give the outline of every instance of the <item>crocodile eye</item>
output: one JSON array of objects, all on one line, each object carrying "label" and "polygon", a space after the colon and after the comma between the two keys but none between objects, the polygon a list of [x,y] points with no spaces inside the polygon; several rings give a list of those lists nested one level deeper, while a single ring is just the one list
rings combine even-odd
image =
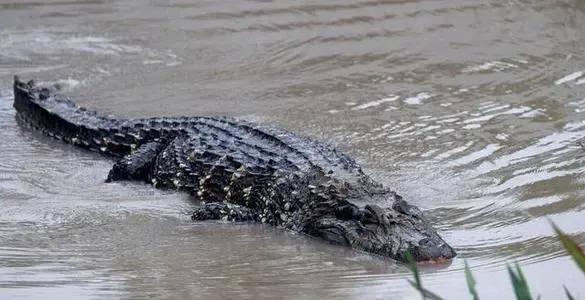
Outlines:
[{"label": "crocodile eye", "polygon": [[378,224],[379,222],[379,221],[376,215],[374,214],[369,210],[364,210],[364,211],[360,220],[362,224],[366,225],[367,224]]},{"label": "crocodile eye", "polygon": [[380,224],[385,220],[384,215],[385,217],[385,214],[382,208],[381,208],[377,205],[366,205],[363,210],[361,221],[364,225],[369,224]]}]

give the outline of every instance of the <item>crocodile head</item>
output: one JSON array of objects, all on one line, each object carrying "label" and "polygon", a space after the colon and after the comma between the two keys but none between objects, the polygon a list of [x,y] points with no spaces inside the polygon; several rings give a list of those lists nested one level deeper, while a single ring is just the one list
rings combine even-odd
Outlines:
[{"label": "crocodile head", "polygon": [[448,261],[456,255],[455,251],[442,239],[423,216],[422,212],[417,208],[408,204],[399,196],[395,195],[393,203],[390,207],[382,207],[370,204],[361,207],[345,200],[335,209],[335,215],[329,214],[319,218],[312,224],[311,229],[313,235],[319,236],[333,243],[347,245],[355,249],[406,262],[405,252],[409,251],[416,261],[423,262],[438,263]]}]

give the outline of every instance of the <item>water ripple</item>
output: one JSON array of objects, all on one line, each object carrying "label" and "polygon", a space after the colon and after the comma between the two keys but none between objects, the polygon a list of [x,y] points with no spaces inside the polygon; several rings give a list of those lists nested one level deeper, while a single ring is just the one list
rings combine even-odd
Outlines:
[{"label": "water ripple", "polygon": [[[264,1],[174,1],[68,1],[0,4],[0,83],[9,88],[14,73],[49,82],[62,81],[76,101],[109,113],[139,117],[159,115],[232,115],[278,125],[335,145],[360,160],[367,172],[422,208],[441,233],[474,268],[478,282],[490,282],[495,288],[480,287],[487,297],[511,297],[505,263],[516,260],[524,266],[537,293],[552,299],[563,291],[545,287],[578,282],[549,225],[550,218],[580,242],[585,242],[582,220],[585,199],[584,152],[577,142],[585,138],[582,22],[585,9],[575,2],[488,1],[482,4],[465,1],[395,1],[377,0],[324,2]],[[404,278],[408,271],[401,265],[264,226],[190,222],[188,216],[195,203],[181,194],[154,190],[141,184],[105,184],[103,180],[113,162],[42,136],[16,124],[9,91],[0,88],[0,125],[3,141],[0,145],[0,241],[0,284],[11,297],[34,297],[48,293],[85,298],[191,298],[195,297],[300,298],[406,298],[416,296]],[[461,258],[448,266],[423,268],[426,286],[450,298],[467,297]],[[550,279],[551,268],[564,271]]]}]

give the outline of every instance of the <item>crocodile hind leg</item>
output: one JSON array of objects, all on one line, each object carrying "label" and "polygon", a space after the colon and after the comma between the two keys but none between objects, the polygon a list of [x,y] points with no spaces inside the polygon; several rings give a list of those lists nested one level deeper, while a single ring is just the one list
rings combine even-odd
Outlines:
[{"label": "crocodile hind leg", "polygon": [[202,205],[195,211],[191,217],[193,221],[210,220],[224,220],[236,222],[254,221],[258,221],[258,214],[252,209],[235,204],[224,202],[212,202],[210,203],[206,203]]},{"label": "crocodile hind leg", "polygon": [[107,177],[106,182],[125,180],[129,180],[148,181],[152,169],[157,155],[161,152],[164,147],[164,144],[160,142],[150,142],[142,145],[134,152],[122,158],[114,164]]}]

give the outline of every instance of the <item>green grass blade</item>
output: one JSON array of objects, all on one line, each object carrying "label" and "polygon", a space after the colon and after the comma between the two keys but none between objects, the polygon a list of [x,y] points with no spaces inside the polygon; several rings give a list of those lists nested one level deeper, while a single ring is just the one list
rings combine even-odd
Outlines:
[{"label": "green grass blade", "polygon": [[516,272],[508,265],[507,267],[512,283],[517,300],[533,300],[530,294],[528,285],[522,272],[518,264],[516,264]]},{"label": "green grass blade", "polygon": [[411,280],[409,280],[409,283],[416,289],[420,292],[423,299],[438,300],[443,300],[443,298],[427,289],[421,286],[417,286],[415,282]]},{"label": "green grass blade", "polygon": [[567,299],[571,300],[575,300],[575,299],[565,286],[563,286],[565,292],[567,297]]},{"label": "green grass blade", "polygon": [[518,263],[516,263],[516,271],[519,279],[525,284],[526,288],[527,292],[528,290],[528,285],[523,273]]},{"label": "green grass blade", "polygon": [[419,289],[422,288],[422,284],[420,279],[420,275],[417,267],[415,259],[409,251],[405,251],[405,255],[409,269],[410,269],[414,276],[415,282],[414,280],[415,288]]},{"label": "green grass blade", "polygon": [[479,298],[476,289],[475,290],[476,283],[468,264],[466,260],[464,261],[465,265],[465,274],[468,287],[468,288],[473,300],[479,300]]},{"label": "green grass blade", "polygon": [[416,289],[420,292],[423,299],[440,300],[444,300],[440,296],[426,289],[422,285],[422,283],[415,259],[409,251],[405,251],[405,255],[409,268],[414,276],[414,281],[409,280],[409,283]]},{"label": "green grass blade", "polygon": [[555,231],[561,242],[564,247],[574,260],[577,264],[583,273],[585,273],[585,254],[583,250],[577,243],[558,228],[556,224],[552,223],[553,228]]}]

